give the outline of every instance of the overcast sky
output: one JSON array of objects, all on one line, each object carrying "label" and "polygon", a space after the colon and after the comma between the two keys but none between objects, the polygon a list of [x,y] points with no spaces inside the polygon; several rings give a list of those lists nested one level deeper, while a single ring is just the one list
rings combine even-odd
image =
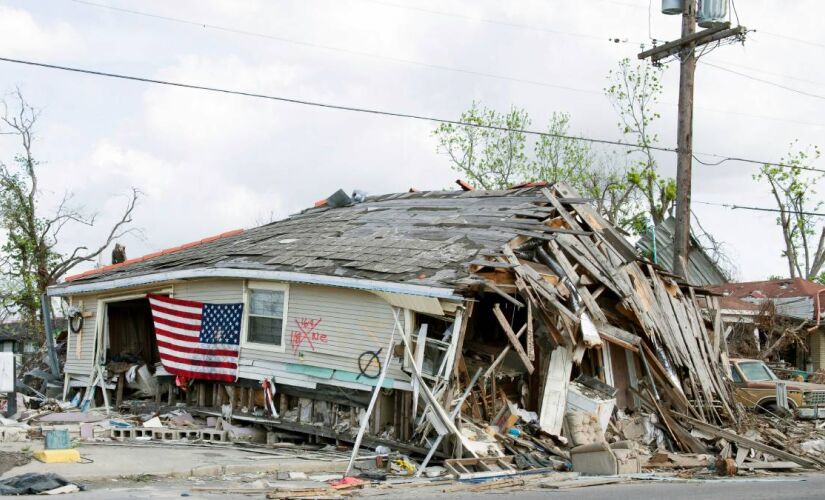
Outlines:
[{"label": "overcast sky", "polygon": [[[572,133],[620,140],[616,114],[602,93],[608,72],[624,57],[635,58],[640,42],[678,38],[679,17],[659,14],[657,0],[650,12],[646,0],[470,0],[218,0],[178,1],[94,0],[102,4],[224,28],[216,29],[110,10],[70,0],[1,0],[0,5],[0,56],[309,100],[456,119],[474,100],[504,111],[512,105],[527,109],[536,128],[543,128],[553,111],[570,112]],[[0,90],[7,92],[18,86],[32,105],[42,109],[35,152],[40,160],[45,209],[69,189],[77,205],[102,214],[97,228],[66,233],[62,248],[96,243],[124,204],[131,185],[144,192],[134,217],[142,233],[123,239],[130,257],[289,215],[342,188],[361,189],[373,194],[450,187],[458,176],[436,149],[429,123],[95,77],[0,62]],[[697,75],[694,150],[778,162],[792,140],[825,146],[822,98],[806,96],[699,64]],[[815,0],[784,2],[753,0],[736,2],[741,23],[754,30],[745,45],[721,47],[701,60],[807,92],[825,95],[825,36],[820,29],[825,5]],[[781,235],[772,215],[697,204],[693,208],[707,230],[723,241],[738,264],[741,279],[754,280],[788,272],[780,253]],[[756,166],[730,162],[714,167],[694,166],[694,200],[771,207],[773,201],[766,187],[751,180]],[[655,125],[663,146],[675,146],[678,65],[672,63],[665,73],[661,120]],[[663,174],[675,175],[675,154],[660,156]],[[8,162],[15,146],[3,140],[0,155]]]}]

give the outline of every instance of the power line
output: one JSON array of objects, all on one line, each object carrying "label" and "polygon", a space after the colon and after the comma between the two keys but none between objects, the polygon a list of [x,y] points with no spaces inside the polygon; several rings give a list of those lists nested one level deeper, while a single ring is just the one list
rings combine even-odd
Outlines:
[{"label": "power line", "polygon": [[[552,137],[598,144],[610,145],[633,149],[638,149],[639,145],[619,141],[568,135],[525,129],[519,129],[460,121],[429,116],[327,103],[235,90],[127,75],[16,59],[0,57],[0,61],[97,76],[182,88],[265,99],[274,101],[318,107],[322,108],[410,119],[508,132],[514,132],[539,136]],[[825,170],[771,162],[706,153],[698,153],[724,159],[721,163],[728,161],[733,161],[763,165],[770,165],[782,168],[790,168],[825,173]],[[658,146],[647,146],[652,150],[671,153],[678,153],[678,149]]]},{"label": "power line", "polygon": [[[602,91],[572,87],[541,81],[507,76],[468,69],[435,64],[360,51],[299,40],[263,33],[200,22],[174,17],[97,3],[89,0],[68,0],[78,4],[139,16],[240,35],[267,39],[279,42],[359,56],[439,70],[483,77],[493,79],[551,88],[573,92],[599,95],[603,95]],[[717,113],[735,115],[766,120],[794,123],[808,126],[825,127],[823,123],[803,122],[783,118],[726,110],[720,110],[696,106],[700,109]],[[599,0],[610,3],[638,7],[638,5],[606,0]],[[363,0],[361,1],[388,3],[381,0]],[[666,105],[675,106],[675,103],[661,102]],[[405,8],[399,4],[392,4]],[[555,30],[546,30],[551,33]],[[466,17],[457,15],[453,16]]]},{"label": "power line", "polygon": [[825,213],[824,213],[790,210],[783,210],[775,208],[771,208],[747,206],[742,206],[733,204],[706,202],[693,200],[693,203],[696,203],[706,205],[724,207],[733,210],[744,210],[770,212],[796,214],[801,215],[819,217],[825,217]]},{"label": "power line", "polygon": [[772,81],[763,79],[721,66],[711,63],[705,62],[701,62],[703,65],[712,67],[717,69],[723,71],[738,75],[746,78],[755,81],[777,87],[791,92],[810,97],[825,100],[825,96],[808,92],[791,87]]},{"label": "power line", "polygon": [[[497,25],[513,28],[525,29],[553,34],[590,39],[600,41],[609,41],[615,43],[627,43],[631,41],[627,40],[622,40],[616,37],[605,38],[604,36],[558,30],[531,25],[510,22],[492,19],[480,18],[444,11],[402,4],[397,3],[384,0],[358,0],[360,1],[394,8],[420,12],[445,17],[455,18],[488,24]],[[608,3],[619,3],[619,5],[631,5],[612,1]]]},{"label": "power line", "polygon": [[786,35],[765,31],[760,29],[758,32],[764,34],[777,38],[783,39],[806,45],[813,46],[821,48],[825,48],[825,44],[808,40],[798,38]]},{"label": "power line", "polygon": [[102,4],[86,0],[68,0],[78,4],[134,15],[233,34],[266,39],[278,42],[353,55],[443,71],[459,73],[493,79],[520,83],[581,93],[597,94],[601,95],[601,91],[579,88],[524,78],[520,78],[463,68],[454,67],[401,58],[311,42],[247,30],[200,22],[180,18]]},{"label": "power line", "polygon": [[[716,61],[717,63],[739,68],[762,74],[793,80],[813,85],[825,86],[825,82],[807,79],[776,72],[768,71],[762,69],[730,62],[728,61]],[[699,62],[706,64],[703,60]]]}]

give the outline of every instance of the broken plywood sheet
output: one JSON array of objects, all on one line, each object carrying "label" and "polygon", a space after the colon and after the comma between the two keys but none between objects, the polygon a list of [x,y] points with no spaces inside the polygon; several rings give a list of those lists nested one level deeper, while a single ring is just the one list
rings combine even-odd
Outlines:
[{"label": "broken plywood sheet", "polygon": [[568,347],[558,346],[553,351],[550,358],[540,411],[539,422],[541,429],[552,435],[559,436],[561,432],[566,405],[568,387],[573,364],[573,357],[572,352]]}]

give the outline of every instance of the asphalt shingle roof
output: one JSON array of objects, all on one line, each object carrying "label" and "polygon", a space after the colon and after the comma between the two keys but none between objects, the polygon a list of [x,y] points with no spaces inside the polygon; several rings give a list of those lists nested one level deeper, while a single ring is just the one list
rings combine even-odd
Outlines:
[{"label": "asphalt shingle roof", "polygon": [[499,253],[503,244],[518,236],[548,237],[551,229],[542,222],[551,210],[539,187],[502,191],[437,191],[394,194],[369,197],[362,203],[339,208],[312,208],[279,221],[193,246],[185,246],[173,252],[75,277],[70,284],[97,282],[169,271],[203,268],[227,268],[286,271],[438,286],[451,286],[469,275],[469,263],[486,253]]}]

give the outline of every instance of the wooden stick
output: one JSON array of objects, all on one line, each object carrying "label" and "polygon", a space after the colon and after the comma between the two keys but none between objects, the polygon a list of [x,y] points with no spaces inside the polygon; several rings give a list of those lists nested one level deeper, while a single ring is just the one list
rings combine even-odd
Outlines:
[{"label": "wooden stick", "polygon": [[524,350],[515,334],[501,311],[498,303],[496,303],[493,308],[493,312],[507,336],[511,344],[527,369],[531,375],[534,371],[534,367]]}]

